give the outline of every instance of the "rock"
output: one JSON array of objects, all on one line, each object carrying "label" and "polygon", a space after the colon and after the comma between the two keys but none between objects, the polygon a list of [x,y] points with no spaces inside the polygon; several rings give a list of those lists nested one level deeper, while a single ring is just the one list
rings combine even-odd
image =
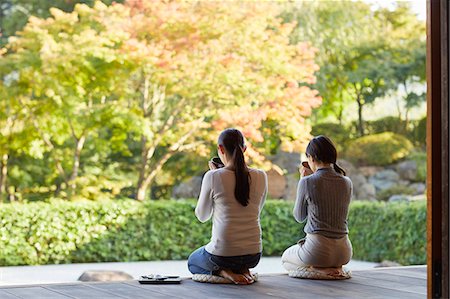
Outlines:
[{"label": "rock", "polygon": [[201,189],[202,177],[198,176],[195,176],[184,182],[174,187],[172,193],[172,197],[175,198],[198,198]]},{"label": "rock", "polygon": [[270,198],[279,199],[284,198],[285,192],[285,191],[287,184],[286,179],[281,168],[275,165],[273,165],[273,166],[268,172],[267,170],[268,184],[268,195]]},{"label": "rock", "polygon": [[410,181],[404,180],[399,180],[398,183],[398,185],[403,186],[408,186],[410,183]]},{"label": "rock", "polygon": [[407,196],[402,194],[396,194],[398,195],[393,195],[389,197],[388,201],[391,202],[409,202],[410,200],[411,199]]},{"label": "rock", "polygon": [[368,200],[373,201],[371,200],[376,200],[376,191],[374,185],[367,183],[365,183],[357,189],[354,189],[354,194],[356,199],[363,200]]},{"label": "rock", "polygon": [[408,187],[415,191],[414,192],[413,195],[423,195],[425,193],[426,189],[426,185],[423,183],[414,183],[408,186]]},{"label": "rock", "polygon": [[299,183],[299,175],[297,174],[289,174],[285,176],[287,184],[284,196],[284,199],[289,200],[296,200],[298,181]]},{"label": "rock", "polygon": [[382,262],[375,266],[375,268],[384,267],[398,267],[402,266],[402,265],[396,262],[387,260],[383,260]]},{"label": "rock", "polygon": [[271,162],[287,172],[288,173],[298,173],[298,170],[300,166],[300,154],[298,153],[292,153],[281,151],[279,151],[276,155],[270,158]]},{"label": "rock", "polygon": [[366,166],[364,167],[359,167],[358,170],[360,173],[366,177],[370,177],[375,175],[375,174],[384,170],[382,167],[372,166]]},{"label": "rock", "polygon": [[353,184],[354,189],[356,190],[360,188],[362,186],[368,183],[366,177],[361,174],[356,173],[354,174],[349,176]]},{"label": "rock", "polygon": [[414,201],[427,200],[427,198],[425,194],[420,194],[422,195],[418,195],[410,196],[410,201]]},{"label": "rock", "polygon": [[404,161],[396,165],[396,170],[400,177],[401,178],[407,180],[414,180],[417,176],[417,163],[414,161]]},{"label": "rock", "polygon": [[340,160],[340,158],[337,162],[338,165],[346,171],[347,176],[351,177],[350,176],[357,173],[356,169],[352,163],[346,160]]},{"label": "rock", "polygon": [[99,270],[88,270],[83,273],[78,279],[80,281],[85,281],[83,282],[92,281],[116,281],[133,280],[132,276],[122,271]]},{"label": "rock", "polygon": [[382,171],[377,173],[369,178],[369,183],[373,184],[375,187],[377,191],[387,189],[397,184],[399,180],[399,176],[395,171],[391,170],[384,170]]}]

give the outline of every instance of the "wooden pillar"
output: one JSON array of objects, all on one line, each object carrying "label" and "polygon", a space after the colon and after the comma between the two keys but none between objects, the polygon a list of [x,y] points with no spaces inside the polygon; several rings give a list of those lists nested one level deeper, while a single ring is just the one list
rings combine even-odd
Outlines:
[{"label": "wooden pillar", "polygon": [[427,168],[428,172],[427,181],[427,240],[428,298],[449,298],[449,219],[449,161],[448,157],[449,149],[449,86],[448,82],[449,72],[449,29],[448,25],[449,11],[449,4],[447,0],[427,0],[427,157]]}]

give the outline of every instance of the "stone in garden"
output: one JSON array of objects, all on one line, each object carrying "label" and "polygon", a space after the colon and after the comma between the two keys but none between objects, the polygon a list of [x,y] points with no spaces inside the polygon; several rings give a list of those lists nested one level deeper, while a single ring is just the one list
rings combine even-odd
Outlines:
[{"label": "stone in garden", "polygon": [[417,176],[417,163],[414,161],[404,161],[396,165],[396,170],[399,175],[402,179],[409,180],[414,180]]},{"label": "stone in garden", "polygon": [[355,190],[359,189],[359,188],[367,183],[367,180],[365,176],[361,174],[356,173],[349,176],[353,184],[353,186]]},{"label": "stone in garden", "polygon": [[384,170],[384,168],[383,167],[375,166],[365,166],[363,167],[359,167],[358,170],[363,176],[368,177],[374,176],[375,174]]},{"label": "stone in garden", "polygon": [[387,189],[397,184],[400,178],[398,174],[394,171],[389,169],[377,173],[369,178],[369,183],[373,184],[375,187],[377,191]]},{"label": "stone in garden", "polygon": [[284,195],[284,199],[289,200],[296,200],[298,181],[299,183],[299,174],[297,173],[293,173],[285,176],[287,185],[286,186],[285,194]]},{"label": "stone in garden", "polygon": [[382,262],[375,266],[375,268],[384,267],[398,267],[402,266],[402,265],[396,262],[387,260],[383,260]]},{"label": "stone in garden", "polygon": [[399,180],[398,183],[398,185],[403,186],[408,186],[410,183],[410,181],[404,180]]},{"label": "stone in garden", "polygon": [[267,170],[268,184],[268,195],[270,198],[279,199],[284,198],[285,191],[286,187],[287,184],[286,179],[281,168],[275,165],[273,165],[273,166],[268,172]]},{"label": "stone in garden", "polygon": [[409,197],[410,201],[421,201],[421,200],[423,201],[427,199],[427,198],[425,194],[422,194],[418,195],[414,195]]},{"label": "stone in garden", "polygon": [[188,180],[174,187],[172,193],[172,197],[175,198],[198,198],[200,192],[202,180],[202,176],[194,176]]},{"label": "stone in garden", "polygon": [[408,187],[412,189],[414,191],[413,195],[421,195],[425,193],[426,189],[426,185],[423,183],[414,183],[408,186]]},{"label": "stone in garden", "polygon": [[357,173],[356,169],[352,163],[346,160],[340,160],[340,158],[337,162],[338,165],[346,171],[347,176],[350,176],[356,173]]},{"label": "stone in garden", "polygon": [[391,202],[409,202],[410,200],[409,196],[400,194],[396,195],[394,195],[390,196],[388,201]]},{"label": "stone in garden", "polygon": [[88,270],[83,273],[78,279],[80,281],[85,281],[83,282],[92,281],[118,281],[133,280],[132,276],[122,271],[100,270]]},{"label": "stone in garden", "polygon": [[298,173],[300,165],[300,154],[298,153],[292,153],[281,151],[279,151],[276,155],[270,158],[271,162],[287,172],[288,174],[293,173]]},{"label": "stone in garden", "polygon": [[376,200],[376,191],[374,185],[373,185],[369,183],[366,183],[361,186],[358,187],[358,189],[354,189],[355,198],[359,200],[368,200],[373,201],[371,200]]}]

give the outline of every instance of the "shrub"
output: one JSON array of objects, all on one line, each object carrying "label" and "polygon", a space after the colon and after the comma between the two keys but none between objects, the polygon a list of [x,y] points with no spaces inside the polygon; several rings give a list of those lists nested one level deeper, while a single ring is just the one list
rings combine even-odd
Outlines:
[{"label": "shrub", "polygon": [[379,119],[366,122],[366,130],[369,135],[377,134],[385,132],[391,132],[402,135],[406,135],[407,127],[406,122],[398,117],[392,116],[388,116]]},{"label": "shrub", "polygon": [[311,133],[313,136],[324,135],[330,138],[337,147],[338,153],[345,149],[347,144],[350,139],[351,135],[350,131],[344,126],[337,123],[333,123],[323,123],[317,124],[312,127]]},{"label": "shrub", "polygon": [[402,195],[402,194],[406,195],[410,195],[414,194],[414,190],[411,188],[407,186],[401,185],[395,185],[391,187],[384,190],[382,190],[376,194],[377,199],[383,201],[388,201],[391,196],[394,195]]},{"label": "shrub", "polygon": [[[211,223],[201,224],[195,218],[194,213],[195,201],[164,201],[143,203],[130,200],[119,201],[71,202],[58,201],[23,204],[2,204],[0,211],[0,266],[70,263],[186,259],[193,250],[207,243],[210,237]],[[370,261],[392,260],[405,264],[419,264],[426,262],[426,203],[414,203],[408,204],[392,203],[352,202],[349,218],[350,235],[353,245],[355,258]],[[293,202],[269,200],[261,215],[264,255],[281,255],[283,251],[304,236],[303,225],[296,223],[292,215]]]},{"label": "shrub", "polygon": [[398,262],[404,265],[419,264],[426,264],[426,202],[422,201],[407,203],[362,202],[352,202],[351,212],[349,218],[350,238],[354,248],[354,252],[353,258],[370,261],[374,261],[389,260]]},{"label": "shrub", "polygon": [[408,157],[408,159],[415,161],[417,166],[417,174],[415,180],[415,181],[420,182],[425,182],[427,177],[427,156],[426,152],[416,151],[411,153]]},{"label": "shrub", "polygon": [[383,166],[391,164],[405,157],[409,154],[413,147],[412,143],[405,137],[391,132],[386,132],[378,134],[365,136],[354,140],[350,143],[345,154],[346,158],[353,162],[365,165],[374,165]]},{"label": "shrub", "polygon": [[410,134],[411,135],[410,139],[417,145],[423,148],[427,147],[426,146],[426,128],[427,118],[425,117],[415,122]]}]

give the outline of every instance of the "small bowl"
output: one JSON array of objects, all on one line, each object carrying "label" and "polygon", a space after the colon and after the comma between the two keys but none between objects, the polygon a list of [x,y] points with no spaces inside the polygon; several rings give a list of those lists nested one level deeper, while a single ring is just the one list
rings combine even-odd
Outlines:
[{"label": "small bowl", "polygon": [[214,157],[210,160],[217,168],[221,168],[225,166],[224,165],[220,158],[218,157]]}]

